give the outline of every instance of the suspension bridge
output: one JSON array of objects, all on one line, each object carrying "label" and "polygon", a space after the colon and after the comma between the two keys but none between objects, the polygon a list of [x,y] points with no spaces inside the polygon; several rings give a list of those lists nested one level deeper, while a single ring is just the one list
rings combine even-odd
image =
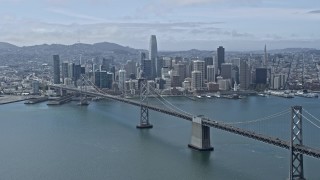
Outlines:
[{"label": "suspension bridge", "polygon": [[[140,121],[137,127],[142,129],[147,128],[152,128],[153,126],[149,120],[149,110],[152,110],[192,122],[192,135],[189,147],[201,151],[212,151],[213,149],[210,142],[210,127],[218,129],[235,134],[249,138],[289,150],[290,154],[290,168],[289,179],[304,179],[303,160],[303,154],[315,158],[320,158],[320,149],[304,145],[302,135],[302,118],[320,131],[320,120],[307,111],[303,111],[310,115],[308,117],[302,114],[302,106],[294,106],[285,110],[266,117],[248,121],[233,122],[229,123],[208,118],[200,115],[196,116],[189,113],[174,105],[169,101],[162,97],[153,87],[147,86],[146,81],[141,81],[140,88],[140,101],[133,100],[111,95],[104,92],[98,88],[90,81],[82,77],[82,85],[86,84],[87,86],[91,86],[96,89],[93,91],[89,91],[82,87],[80,89],[68,86],[51,84],[49,88],[60,90],[60,94],[62,95],[66,93],[66,91],[80,93],[87,96],[100,97],[117,101],[140,107]],[[240,125],[258,123],[267,121],[273,118],[288,114],[291,113],[290,136],[290,140],[284,140],[280,137],[270,136],[254,130],[242,127]],[[161,106],[148,103],[148,97],[151,93],[162,104]]]}]

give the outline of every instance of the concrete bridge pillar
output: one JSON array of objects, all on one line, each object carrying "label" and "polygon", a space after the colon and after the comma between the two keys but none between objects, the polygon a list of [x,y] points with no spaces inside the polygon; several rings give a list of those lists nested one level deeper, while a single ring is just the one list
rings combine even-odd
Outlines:
[{"label": "concrete bridge pillar", "polygon": [[189,145],[188,143],[188,147],[201,151],[213,151],[213,147],[211,147],[210,140],[210,128],[207,126],[202,125],[202,120],[203,116],[196,116],[198,117],[194,117],[192,121],[192,132],[191,141]]}]

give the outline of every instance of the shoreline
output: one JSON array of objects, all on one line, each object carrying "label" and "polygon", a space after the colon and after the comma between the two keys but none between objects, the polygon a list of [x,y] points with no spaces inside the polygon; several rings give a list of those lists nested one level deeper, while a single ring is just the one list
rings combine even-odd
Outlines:
[{"label": "shoreline", "polygon": [[0,105],[3,105],[13,103],[24,101],[30,98],[31,97],[22,96],[18,96],[4,95],[5,96],[0,96]]}]

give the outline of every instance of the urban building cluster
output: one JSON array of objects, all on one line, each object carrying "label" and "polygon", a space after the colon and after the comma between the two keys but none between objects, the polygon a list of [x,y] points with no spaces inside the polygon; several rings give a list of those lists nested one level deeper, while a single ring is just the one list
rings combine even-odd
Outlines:
[{"label": "urban building cluster", "polygon": [[[61,84],[78,87],[84,84],[83,79],[86,79],[86,86],[90,82],[92,86],[109,93],[113,94],[129,96],[139,95],[140,90],[140,81],[147,80],[149,90],[155,90],[159,93],[168,95],[191,94],[198,94],[210,92],[225,91],[242,91],[287,90],[300,90],[307,89],[316,91],[320,89],[319,77],[320,63],[320,55],[317,53],[311,53],[302,49],[295,49],[268,53],[266,45],[263,53],[259,52],[227,52],[224,47],[220,46],[214,51],[206,54],[206,56],[197,56],[197,51],[191,50],[188,55],[178,52],[158,52],[157,39],[155,35],[151,35],[150,39],[148,51],[141,50],[130,60],[125,61],[113,56],[100,57],[95,54],[89,59],[90,55],[86,54],[85,49],[81,49],[81,53],[86,57],[84,60],[80,58],[70,60],[60,59],[59,54],[51,56],[50,61],[39,60],[18,61],[2,63],[0,67],[0,94],[42,94],[48,83]],[[134,50],[130,49],[131,57]]]},{"label": "urban building cluster", "polygon": [[[84,64],[64,63],[60,64],[59,58],[56,54],[53,58],[54,60],[54,84],[60,84],[60,78],[65,85],[80,85],[78,81],[81,74],[90,80],[96,87],[115,94],[122,94],[127,96],[139,94],[139,89],[141,80],[146,80],[150,91],[155,89],[162,94],[171,94],[175,95],[180,94],[192,93],[196,94],[206,92],[229,91],[237,91],[256,90],[260,91],[268,89],[279,90],[289,88],[300,88],[291,80],[289,84],[289,77],[299,76],[299,72],[296,68],[300,68],[304,69],[300,74],[304,72],[308,66],[299,67],[304,63],[299,62],[300,58],[291,54],[283,56],[274,55],[270,58],[265,45],[263,57],[257,58],[251,55],[244,57],[230,57],[226,59],[224,46],[218,47],[216,53],[210,57],[206,57],[202,59],[196,58],[186,58],[178,56],[174,57],[159,56],[158,52],[156,35],[150,37],[149,52],[140,52],[136,61],[130,60],[118,67],[114,66],[113,59],[104,58],[98,63]],[[312,84],[319,84],[319,79],[317,74],[315,77],[307,77],[312,79]],[[313,73],[318,74],[318,70],[317,70]],[[62,71],[59,70],[61,65]]]}]

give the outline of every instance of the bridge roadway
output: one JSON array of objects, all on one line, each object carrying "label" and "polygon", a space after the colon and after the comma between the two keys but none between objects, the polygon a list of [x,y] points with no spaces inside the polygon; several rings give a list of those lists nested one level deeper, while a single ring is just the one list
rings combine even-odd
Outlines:
[{"label": "bridge roadway", "polygon": [[[290,142],[282,140],[281,139],[264,135],[255,133],[255,132],[242,129],[220,122],[206,118],[202,118],[202,124],[206,126],[215,128],[246,137],[260,141],[280,147],[286,149],[290,149]],[[193,116],[174,111],[157,106],[152,105],[136,101],[115,96],[107,94],[104,94],[96,92],[90,92],[86,91],[81,93],[91,96],[96,96],[114,100],[129,104],[136,106],[143,106],[155,111],[170,115],[176,117],[184,119],[192,122]],[[315,149],[304,145],[300,146],[301,145],[293,145],[293,151],[301,153],[316,158],[320,158],[320,150]],[[62,89],[75,92],[80,92],[79,89],[72,88],[56,85],[49,85],[49,87]]]}]

